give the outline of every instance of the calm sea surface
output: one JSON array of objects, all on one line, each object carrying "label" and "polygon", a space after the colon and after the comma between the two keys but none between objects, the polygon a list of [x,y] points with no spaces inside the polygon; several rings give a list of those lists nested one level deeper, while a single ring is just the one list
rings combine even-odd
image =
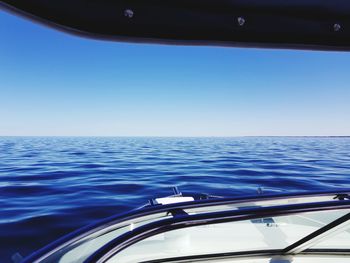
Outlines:
[{"label": "calm sea surface", "polygon": [[155,195],[171,195],[171,187],[175,185],[182,191],[202,192],[218,195],[237,196],[245,194],[255,194],[258,187],[262,187],[266,192],[328,190],[350,187],[350,138],[285,138],[281,137],[233,138],[108,138],[88,137],[84,138],[56,137],[0,137],[0,262],[10,262],[10,256],[16,252],[26,255],[67,233],[102,218],[142,205]]}]

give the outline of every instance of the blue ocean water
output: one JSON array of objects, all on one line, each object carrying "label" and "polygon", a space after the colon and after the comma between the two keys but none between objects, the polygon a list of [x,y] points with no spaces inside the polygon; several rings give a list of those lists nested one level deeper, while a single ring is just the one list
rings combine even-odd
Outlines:
[{"label": "blue ocean water", "polygon": [[10,262],[10,256],[16,252],[26,255],[69,232],[103,218],[145,204],[151,197],[171,194],[171,187],[176,185],[183,191],[208,193],[216,195],[237,196],[245,194],[255,194],[258,187],[262,187],[265,192],[328,190],[350,187],[350,138],[342,137],[257,137],[235,138],[150,138],[66,137],[0,137],[0,262]]}]

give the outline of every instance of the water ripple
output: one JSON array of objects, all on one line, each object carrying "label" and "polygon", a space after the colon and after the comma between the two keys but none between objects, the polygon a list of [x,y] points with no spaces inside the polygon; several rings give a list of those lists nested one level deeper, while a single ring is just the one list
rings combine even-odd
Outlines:
[{"label": "water ripple", "polygon": [[202,192],[217,195],[231,195],[254,194],[259,186],[267,192],[326,190],[342,187],[350,187],[350,138],[181,138],[104,138],[92,137],[88,138],[32,137],[0,137],[0,204],[1,208],[0,229],[0,254],[1,262],[9,262],[10,256],[17,251],[25,255],[75,229],[100,219],[141,205],[155,195],[169,195],[171,186],[177,185],[185,192]]}]

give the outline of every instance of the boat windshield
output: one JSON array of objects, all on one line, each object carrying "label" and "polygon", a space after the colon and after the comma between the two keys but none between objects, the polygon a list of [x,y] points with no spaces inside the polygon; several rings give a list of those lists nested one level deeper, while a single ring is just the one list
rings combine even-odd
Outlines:
[{"label": "boat windshield", "polygon": [[164,262],[191,258],[230,255],[240,256],[255,253],[277,253],[277,255],[293,255],[307,251],[327,252],[341,249],[350,255],[350,201],[334,194],[313,196],[286,196],[270,198],[258,197],[239,200],[234,199],[194,202],[189,202],[181,204],[151,206],[143,209],[137,210],[123,217],[117,217],[94,227],[70,238],[58,245],[30,258],[26,262],[54,263],[113,262]]},{"label": "boat windshield", "polygon": [[[226,255],[229,253],[238,255],[240,253],[244,254],[250,252],[268,250],[272,251],[283,250],[302,239],[350,212],[350,210],[342,210],[331,212],[325,211],[273,217],[262,218],[241,221],[184,228],[163,233],[147,238],[127,248],[114,256],[107,261],[109,263],[120,263],[143,262],[168,259],[186,259],[198,256],[202,257],[206,255]],[[324,248],[341,248],[350,249],[350,233],[348,229],[332,237],[329,241],[328,239],[314,246]]]}]

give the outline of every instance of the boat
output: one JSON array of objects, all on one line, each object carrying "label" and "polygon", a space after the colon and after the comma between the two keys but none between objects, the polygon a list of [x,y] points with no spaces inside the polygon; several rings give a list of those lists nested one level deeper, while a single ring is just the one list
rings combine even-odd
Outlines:
[{"label": "boat", "polygon": [[265,194],[233,198],[215,197],[203,194],[183,194],[176,189],[174,195],[152,199],[143,207],[105,219],[96,224],[85,227],[58,240],[20,261],[24,263],[90,263],[95,262],[122,263],[141,262],[145,263],[176,262],[224,262],[247,263],[326,263],[330,262],[345,263],[350,262],[350,190],[328,192]]},{"label": "boat", "polygon": [[[17,254],[13,258],[14,262],[35,263],[83,263],[146,262],[150,263],[173,262],[300,263],[350,263],[350,189],[338,189],[333,191],[300,193],[264,194],[234,198],[217,197],[201,194],[184,194],[177,190],[171,196],[151,199],[147,206],[105,219],[96,224],[85,227],[62,238],[24,258]],[[344,0],[287,0],[283,1],[271,0],[175,0],[171,1],[159,0],[73,0],[0,0],[0,8],[21,16],[65,32],[88,38],[139,43],[187,45],[204,45],[234,47],[284,48],[288,49],[350,51],[350,1]]]}]

